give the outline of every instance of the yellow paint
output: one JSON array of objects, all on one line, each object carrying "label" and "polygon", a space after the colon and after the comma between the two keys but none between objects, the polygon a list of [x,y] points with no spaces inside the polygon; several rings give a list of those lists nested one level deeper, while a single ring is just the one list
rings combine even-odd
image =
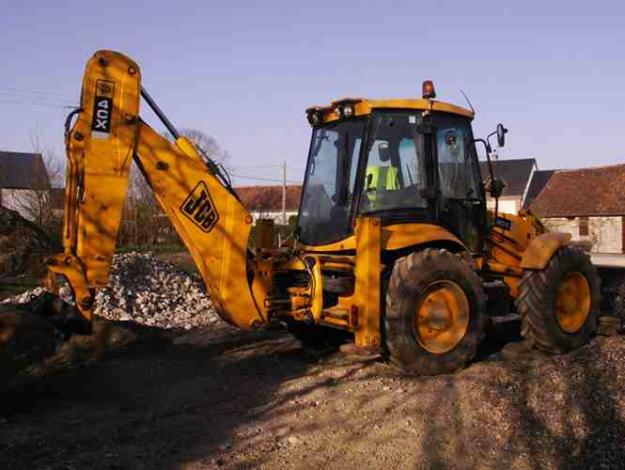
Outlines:
[{"label": "yellow paint", "polygon": [[[428,243],[440,241],[450,242],[456,245],[463,250],[467,249],[463,243],[448,230],[443,227],[434,224],[424,223],[407,223],[383,226],[381,236],[382,250],[396,250]],[[338,242],[317,246],[300,244],[299,248],[307,252],[316,253],[327,253],[356,250],[356,236],[352,235]]]},{"label": "yellow paint", "polygon": [[381,274],[382,270],[381,261],[381,221],[376,218],[359,217],[356,222],[355,290],[354,296],[356,300],[356,306],[358,310],[358,325],[355,332],[355,342],[359,347],[374,348],[381,346],[380,317],[381,287]]},{"label": "yellow paint", "polygon": [[339,120],[340,116],[336,111],[338,106],[342,105],[349,104],[354,106],[354,117],[365,116],[371,114],[374,110],[393,109],[424,111],[434,111],[451,113],[470,118],[474,118],[474,112],[453,104],[440,101],[423,99],[375,99],[353,98],[346,98],[333,101],[330,105],[324,106],[315,106],[307,109],[306,113],[317,112],[321,113],[322,118],[321,122],[327,123]]},{"label": "yellow paint", "polygon": [[575,333],[582,328],[587,319],[591,309],[591,296],[590,287],[588,281],[584,275],[578,272],[571,272],[564,276],[557,290],[555,304],[557,321],[561,328],[567,333]]},{"label": "yellow paint", "polygon": [[[158,201],[192,256],[210,292],[211,298],[221,316],[226,320],[242,328],[249,328],[264,321],[255,302],[262,303],[265,298],[253,299],[247,280],[247,249],[251,225],[248,211],[217,179],[208,172],[205,164],[197,152],[183,152],[142,122],[137,149],[137,160]],[[218,220],[210,231],[206,232],[180,209],[199,184],[204,185],[218,214]]]},{"label": "yellow paint", "polygon": [[448,230],[443,227],[434,224],[422,223],[409,223],[407,224],[396,224],[383,227],[382,234],[382,246],[384,250],[396,250],[428,243],[444,241],[453,243],[461,249],[466,250],[466,246]]},{"label": "yellow paint", "polygon": [[[252,296],[255,301],[256,307],[263,319],[268,319],[270,306],[265,300],[272,287],[272,281],[275,273],[273,263],[271,258],[262,258],[258,257],[253,260],[253,270],[254,274],[252,284]],[[239,312],[233,310],[233,317],[238,318],[241,316]],[[240,307],[234,305],[232,309]],[[253,317],[252,322],[255,321]]]},{"label": "yellow paint", "polygon": [[[127,189],[129,170],[138,133],[136,118],[138,114],[140,94],[140,75],[138,66],[131,60],[118,53],[110,51],[98,51],[87,63],[81,93],[81,111],[66,140],[68,163],[67,167],[63,240],[64,253],[53,258],[49,271],[66,277],[72,285],[77,298],[87,297],[90,289],[106,285]],[[110,111],[110,128],[108,133],[91,133],[96,94],[106,98],[112,98],[113,107]],[[91,318],[91,309],[78,300],[79,311],[87,318]],[[113,82],[115,87],[102,86]]]},{"label": "yellow paint", "polygon": [[462,341],[468,329],[470,318],[470,312],[468,300],[462,288],[454,282],[447,280],[435,282],[429,286],[419,302],[413,318],[413,326],[417,341],[427,351],[434,354],[443,354],[452,350]]},{"label": "yellow paint", "polygon": [[528,212],[524,212],[517,215],[502,213],[498,217],[508,220],[510,226],[507,230],[495,225],[487,235],[488,240],[486,256],[481,261],[480,270],[491,272],[501,275],[504,282],[509,286],[512,297],[517,297],[519,292],[519,282],[523,272],[521,261],[532,241],[544,233],[545,229],[535,217]]},{"label": "yellow paint", "polygon": [[567,233],[550,232],[541,235],[531,241],[524,253],[522,259],[520,266],[525,269],[544,269],[552,257],[559,248],[568,244],[571,238],[571,234]]},{"label": "yellow paint", "polygon": [[319,323],[321,319],[323,307],[323,281],[321,267],[321,263],[317,260],[312,268],[312,275],[314,280],[313,284],[314,288],[312,295],[311,313],[316,323]]},{"label": "yellow paint", "polygon": [[274,230],[274,219],[259,219],[256,224],[255,230],[256,228],[255,246],[257,250],[267,250],[273,248]]}]

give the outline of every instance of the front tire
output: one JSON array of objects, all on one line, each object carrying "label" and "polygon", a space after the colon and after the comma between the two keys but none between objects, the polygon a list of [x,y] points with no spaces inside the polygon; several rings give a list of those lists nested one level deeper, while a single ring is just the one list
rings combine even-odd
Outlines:
[{"label": "front tire", "polygon": [[557,251],[543,270],[529,270],[524,273],[519,288],[519,295],[515,301],[518,312],[521,318],[521,333],[533,347],[552,354],[563,353],[579,347],[587,343],[596,331],[599,312],[600,292],[600,282],[596,271],[588,255],[579,249],[567,246]]},{"label": "front tire", "polygon": [[474,269],[459,256],[443,249],[428,249],[412,253],[396,261],[389,281],[386,298],[385,327],[385,339],[391,362],[405,372],[420,375],[434,375],[452,372],[462,367],[475,356],[478,346],[484,335],[486,301],[481,279]]}]

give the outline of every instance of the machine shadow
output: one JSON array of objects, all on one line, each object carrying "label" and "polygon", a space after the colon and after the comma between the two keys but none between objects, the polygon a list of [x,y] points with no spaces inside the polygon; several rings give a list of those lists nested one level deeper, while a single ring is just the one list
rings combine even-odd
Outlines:
[{"label": "machine shadow", "polygon": [[54,468],[61,467],[112,468],[176,468],[181,462],[198,461],[210,464],[238,438],[235,434],[238,427],[254,419],[260,410],[266,412],[280,404],[273,402],[274,393],[288,380],[305,376],[310,364],[320,361],[324,354],[310,354],[285,332],[244,333],[232,332],[217,341],[192,340],[192,344],[176,344],[148,332],[147,339],[93,361],[79,362],[0,393],[0,465],[4,468]]},{"label": "machine shadow", "polygon": [[374,360],[354,360],[342,354],[323,354],[304,349],[285,332],[246,333],[231,329],[219,337],[200,331],[171,339],[142,326],[144,339],[94,361],[82,361],[0,394],[0,415],[6,419],[0,426],[0,465],[4,468],[57,468],[78,467],[101,468],[163,468],[198,467],[253,468],[262,465],[272,466],[345,468],[352,466],[406,468],[583,468],[590,467],[617,468],[625,459],[625,391],[622,386],[621,338],[599,338],[580,350],[556,357],[521,349],[522,343],[512,344],[515,356],[505,347],[455,374],[433,377],[400,376],[395,370]]}]

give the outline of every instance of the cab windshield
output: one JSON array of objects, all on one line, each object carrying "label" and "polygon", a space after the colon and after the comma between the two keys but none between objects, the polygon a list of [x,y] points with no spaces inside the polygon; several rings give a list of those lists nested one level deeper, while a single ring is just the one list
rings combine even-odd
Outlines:
[{"label": "cab windshield", "polygon": [[340,240],[351,232],[350,220],[358,163],[364,128],[364,120],[352,120],[331,124],[314,130],[310,147],[298,222],[299,240],[306,244],[315,245],[325,244]]},{"label": "cab windshield", "polygon": [[389,211],[426,209],[428,202],[423,195],[428,183],[424,153],[423,134],[418,131],[422,115],[412,112],[395,112],[374,113],[372,125],[365,155],[367,161],[360,213],[371,213]]}]

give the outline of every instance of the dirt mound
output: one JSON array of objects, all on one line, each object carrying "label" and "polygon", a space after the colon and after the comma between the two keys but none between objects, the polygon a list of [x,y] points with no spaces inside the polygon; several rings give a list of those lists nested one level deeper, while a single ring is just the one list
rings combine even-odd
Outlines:
[{"label": "dirt mound", "polygon": [[1,305],[0,310],[0,384],[7,384],[15,375],[59,350],[63,342],[63,335],[49,322],[38,316],[22,310],[18,307]]},{"label": "dirt mound", "polygon": [[[190,275],[171,264],[160,260],[151,254],[133,253],[115,255],[112,265],[109,287],[98,292],[94,311],[97,320],[94,325],[93,334],[81,339],[72,338],[73,342],[101,344],[94,349],[101,352],[109,349],[101,345],[102,331],[122,331],[142,325],[164,329],[189,330],[199,328],[213,331],[232,330],[217,315],[199,277]],[[60,288],[60,299],[42,287],[34,288],[0,302],[0,373],[6,380],[29,368],[41,365],[42,360],[56,352],[61,343],[65,349],[73,350],[73,346],[62,343],[76,333],[88,333],[72,306],[73,300],[68,285]],[[101,329],[94,326],[110,325],[117,321],[125,322],[123,327]]]},{"label": "dirt mound", "polygon": [[35,275],[41,275],[44,269],[44,262],[45,257],[56,252],[58,248],[40,227],[20,216],[19,212],[0,207],[0,276],[13,276],[29,272]]}]

